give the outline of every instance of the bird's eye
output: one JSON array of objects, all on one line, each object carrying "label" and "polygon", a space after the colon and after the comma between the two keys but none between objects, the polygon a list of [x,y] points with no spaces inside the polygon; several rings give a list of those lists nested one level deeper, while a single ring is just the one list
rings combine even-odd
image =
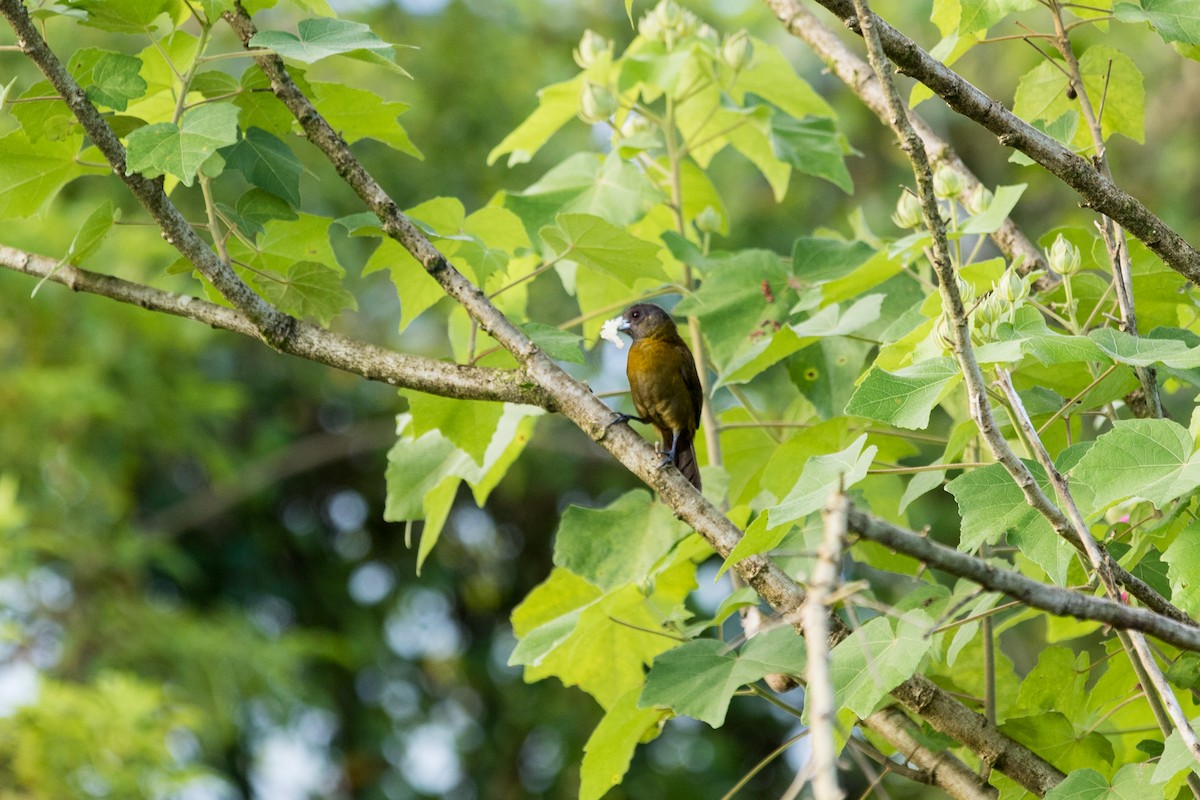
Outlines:
[{"label": "bird's eye", "polygon": [[638,311],[633,311],[630,316],[634,319],[636,319],[640,317],[642,312]]}]

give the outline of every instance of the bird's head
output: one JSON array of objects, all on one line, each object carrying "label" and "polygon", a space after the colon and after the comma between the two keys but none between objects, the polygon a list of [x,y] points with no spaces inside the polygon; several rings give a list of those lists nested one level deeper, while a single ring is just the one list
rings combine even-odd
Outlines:
[{"label": "bird's head", "polygon": [[677,334],[675,323],[667,312],[659,306],[648,303],[640,303],[630,307],[624,312],[616,330],[627,333],[634,342],[646,338],[668,337]]}]

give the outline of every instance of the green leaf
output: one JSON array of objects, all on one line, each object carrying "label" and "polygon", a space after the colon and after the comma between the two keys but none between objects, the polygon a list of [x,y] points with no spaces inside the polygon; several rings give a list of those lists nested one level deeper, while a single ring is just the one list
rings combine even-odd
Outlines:
[{"label": "green leaf", "polygon": [[845,165],[844,157],[847,147],[844,135],[837,130],[836,123],[830,119],[811,119],[799,120],[776,112],[771,118],[770,129],[771,144],[775,157],[804,173],[827,180],[849,194],[853,191],[852,179]]},{"label": "green leaf", "polygon": [[[1107,140],[1114,133],[1121,133],[1140,143],[1144,140],[1144,114],[1145,96],[1142,74],[1129,56],[1120,50],[1105,45],[1095,45],[1088,48],[1079,60],[1084,86],[1093,105],[1097,105],[1101,96],[1105,96],[1105,111],[1102,122],[1103,139]],[[1068,85],[1067,77],[1057,63],[1043,62],[1022,77],[1016,90],[1013,112],[1027,121],[1053,121],[1075,108],[1075,101],[1065,96]],[[1080,126],[1070,143],[1077,149],[1091,148],[1091,137],[1085,126]]]},{"label": "green leaf", "polygon": [[997,230],[1006,220],[1027,187],[1026,183],[1017,185],[997,187],[992,201],[986,209],[979,214],[970,218],[959,228],[963,234],[989,234]]},{"label": "green leaf", "polygon": [[913,610],[894,622],[887,617],[876,617],[868,621],[839,644],[832,652],[830,670],[837,707],[849,709],[858,719],[868,716],[891,690],[912,676],[932,645],[932,638],[925,634],[935,626],[924,612]]},{"label": "green leaf", "polygon": [[1077,733],[1070,719],[1055,710],[1034,716],[1011,718],[998,726],[1002,732],[1028,747],[1059,768],[1068,772],[1078,769],[1094,767],[1099,763],[1111,764],[1114,758],[1113,745],[1099,732]]},{"label": "green leaf", "polygon": [[845,241],[837,239],[814,237],[800,237],[794,242],[792,256],[792,268],[796,277],[807,284],[822,284],[847,278],[856,270],[869,262],[878,252],[875,248],[863,241]]},{"label": "green leaf", "polygon": [[1017,706],[1030,712],[1057,711],[1073,717],[1086,709],[1086,697],[1085,687],[1088,671],[1087,655],[1082,653],[1078,656],[1068,648],[1059,646],[1044,648],[1038,656],[1037,664],[1021,683]]},{"label": "green leaf", "polygon": [[1193,523],[1181,531],[1161,556],[1168,566],[1168,577],[1172,588],[1171,596],[1177,605],[1193,616],[1200,614],[1200,523]]},{"label": "green leaf", "polygon": [[730,700],[739,688],[772,673],[803,675],[805,652],[803,640],[789,627],[781,627],[752,638],[737,655],[726,652],[727,647],[723,642],[713,639],[697,639],[656,656],[638,704],[645,707],[668,707],[676,713],[699,719],[715,729],[723,725]]},{"label": "green leaf", "polygon": [[235,4],[233,0],[198,0],[199,5],[203,11],[205,19],[211,24],[215,24],[224,12],[233,10]]},{"label": "green leaf", "polygon": [[383,41],[365,24],[335,18],[324,17],[299,21],[296,34],[280,31],[260,31],[251,38],[248,46],[267,48],[282,57],[310,64],[334,55],[357,54],[369,54],[374,57],[372,61],[386,66],[407,76],[407,72],[394,63],[396,46]]},{"label": "green leaf", "polygon": [[767,250],[747,250],[715,256],[703,268],[704,278],[698,291],[684,298],[675,308],[676,314],[698,317],[712,356],[723,375],[737,356],[756,346],[756,338],[765,330],[789,319],[788,311],[798,299],[797,291],[789,285],[790,272],[778,255]]},{"label": "green leaf", "polygon": [[1071,477],[1088,485],[1093,492],[1096,511],[1114,502],[1131,497],[1143,497],[1160,508],[1200,486],[1200,457],[1194,453],[1195,447],[1191,434],[1179,424],[1167,419],[1117,420],[1112,430],[1100,436],[1071,472]]},{"label": "green leaf", "polygon": [[315,318],[323,325],[328,325],[337,314],[346,309],[357,309],[356,297],[342,285],[343,274],[340,268],[333,268],[324,263],[313,261],[299,261],[289,266],[286,272],[281,275],[276,272],[276,279],[255,281],[262,294],[281,311],[295,316]]},{"label": "green leaf", "polygon": [[0,161],[0,219],[24,218],[39,213],[69,181],[84,175],[107,174],[109,169],[79,165],[74,161],[82,139],[76,136],[58,141],[43,140],[32,144],[22,131],[18,130],[0,139],[0,151],[5,155]]},{"label": "green leaf", "polygon": [[[30,143],[37,143],[42,140],[61,141],[70,138],[82,129],[76,119],[66,104],[58,98],[52,84],[47,81],[37,81],[19,95],[18,99],[29,101],[9,106],[10,114],[19,121],[25,135]],[[47,100],[34,100],[34,98],[54,98]]]},{"label": "green leaf", "polygon": [[290,148],[283,142],[271,134],[257,127],[251,127],[238,142],[220,151],[226,162],[227,167],[240,171],[249,183],[285,200],[295,208],[301,205],[299,189],[302,166]]},{"label": "green leaf", "polygon": [[1114,5],[1114,13],[1119,20],[1126,22],[1148,22],[1166,42],[1177,42],[1185,44],[1200,44],[1200,7],[1192,0],[1138,0],[1137,4],[1125,1]]},{"label": "green leaf", "polygon": [[583,364],[586,360],[581,349],[582,337],[569,331],[538,323],[525,323],[521,327],[535,344],[554,360]]},{"label": "green leaf", "polygon": [[86,219],[80,228],[63,258],[63,262],[78,266],[91,256],[101,245],[121,216],[121,209],[115,209],[111,201],[106,200],[97,207]]},{"label": "green leaf", "polygon": [[550,85],[538,91],[539,104],[537,109],[490,152],[487,159],[488,165],[493,165],[503,154],[509,154],[508,167],[528,162],[551,136],[578,113],[580,92],[583,84],[584,76],[580,74],[570,80]]},{"label": "green leaf", "polygon": [[86,95],[93,103],[120,111],[126,110],[129,101],[141,97],[147,89],[147,82],[138,74],[142,64],[141,60],[135,57],[115,52],[106,52],[96,62],[91,71],[91,84],[86,86]]},{"label": "green leaf", "polygon": [[963,36],[980,31],[985,31],[1011,13],[1032,9],[1037,6],[1036,0],[961,0],[961,13],[958,29],[959,34]]},{"label": "green leaf", "polygon": [[[286,201],[277,196],[259,189],[252,189],[240,195],[233,209],[224,204],[218,203],[218,208],[237,225],[239,229],[252,238],[262,234],[265,230],[264,225],[273,220],[297,220],[299,216]],[[377,221],[377,217],[370,216]]]},{"label": "green leaf", "polygon": [[1180,688],[1191,690],[1200,690],[1200,656],[1195,653],[1184,652],[1169,665],[1166,676],[1171,683]]},{"label": "green leaf", "polygon": [[404,392],[409,404],[414,435],[419,436],[431,431],[438,431],[459,449],[471,457],[475,463],[482,466],[486,452],[494,436],[504,411],[504,404],[494,402],[446,398],[419,392]]},{"label": "green leaf", "polygon": [[[1029,531],[1039,536],[1055,536],[1053,529],[1041,514],[1027,505],[1020,489],[1002,465],[994,464],[966,472],[948,483],[946,488],[956,499],[962,520],[959,550],[971,553],[983,544],[996,544],[1006,532]],[[1031,471],[1044,491],[1052,491],[1044,471],[1037,462],[1025,461],[1026,465]]]},{"label": "green leaf", "polygon": [[751,37],[755,57],[750,66],[738,73],[737,79],[729,91],[735,102],[746,104],[746,94],[757,95],[796,119],[812,116],[832,119],[837,116],[829,103],[801,77],[787,57],[779,48],[760,39]]},{"label": "green leaf", "polygon": [[107,0],[66,0],[66,4],[69,8],[87,11],[87,17],[84,24],[104,30],[125,33],[144,33],[155,28],[152,23],[162,14],[173,10],[178,0],[122,0],[122,2],[111,2]]},{"label": "green leaf", "polygon": [[532,420],[528,417],[542,412],[531,407],[505,404],[502,419],[480,465],[437,431],[431,431],[417,438],[412,435],[410,415],[401,415],[398,419],[399,438],[388,454],[388,465],[385,473],[387,488],[384,520],[395,522],[426,519],[418,559],[418,570],[440,534],[460,479],[466,480],[472,485],[476,502],[482,504],[498,480],[524,448],[530,436]]},{"label": "green leaf", "polygon": [[366,276],[375,272],[386,270],[399,296],[401,306],[400,311],[399,329],[402,333],[418,316],[446,296],[441,287],[403,246],[391,238],[385,238],[363,267],[362,275]]},{"label": "green leaf", "polygon": [[568,259],[586,267],[600,271],[629,287],[639,278],[667,279],[658,256],[660,249],[658,245],[638,238],[596,216],[585,214],[559,214],[556,226],[542,229],[540,233],[542,239],[553,252],[555,258]]},{"label": "green leaf", "polygon": [[686,563],[656,577],[652,591],[648,596],[637,586],[625,585],[608,594],[562,568],[555,568],[548,580],[534,589],[512,613],[513,630],[520,640],[508,663],[524,665],[527,682],[555,675],[567,686],[578,685],[608,709],[625,693],[643,685],[645,665],[674,644],[664,633],[664,610],[680,610],[683,599],[694,586],[694,565]]},{"label": "green leaf", "polygon": [[824,307],[805,320],[762,337],[754,345],[740,353],[725,367],[727,373],[722,375],[716,386],[747,382],[769,367],[798,351],[819,341],[832,344],[832,338],[855,333],[878,319],[884,297],[878,293],[859,298],[845,310],[836,304]]},{"label": "green leaf", "polygon": [[128,172],[140,172],[151,178],[165,173],[176,176],[187,186],[191,186],[201,165],[221,147],[234,143],[237,139],[238,107],[229,103],[213,103],[195,107],[184,114],[178,126],[168,122],[142,127],[130,134],[127,141],[128,155],[126,168]]},{"label": "green leaf", "polygon": [[960,379],[959,367],[951,357],[941,357],[918,363],[893,372],[874,367],[863,380],[847,405],[846,414],[877,420],[901,428],[917,430],[927,428],[931,411]]},{"label": "green leaf", "polygon": [[[1184,770],[1189,770],[1200,775],[1200,770],[1195,757],[1177,729],[1172,731],[1165,740],[1163,753],[1156,767],[1151,780],[1156,783],[1161,783],[1169,780]],[[1193,731],[1200,722],[1199,718],[1190,720]]]},{"label": "green leaf", "polygon": [[120,210],[113,207],[112,202],[106,200],[89,215],[73,239],[67,252],[50,273],[44,276],[35,286],[31,293],[31,297],[36,295],[43,284],[64,264],[79,265],[98,249],[111,230],[115,221],[120,218]]},{"label": "green leaf", "polygon": [[641,490],[634,490],[625,494],[604,508],[594,510],[570,505],[563,514],[555,539],[553,563],[582,577],[603,590],[611,591],[624,584],[641,583],[649,578],[653,569],[688,531],[687,526],[677,521],[669,507],[655,502],[649,493]]},{"label": "green leaf", "polygon": [[665,198],[643,172],[614,153],[602,156],[592,153],[577,153],[552,169],[524,191],[505,194],[505,205],[524,221],[527,229],[534,233],[553,222],[559,213],[583,213],[598,216],[618,227],[624,227],[641,218]]},{"label": "green leaf", "polygon": [[659,709],[638,707],[639,689],[635,688],[622,695],[605,714],[584,746],[584,754],[580,770],[579,800],[599,800],[613,787],[619,785],[627,771],[636,746],[668,716],[668,712]]},{"label": "green leaf", "polygon": [[863,433],[849,446],[840,452],[813,457],[806,463],[798,481],[781,503],[769,510],[770,523],[773,527],[798,520],[823,507],[833,492],[852,486],[864,478],[877,450],[874,445],[866,447],[867,435]]},{"label": "green leaf", "polygon": [[396,101],[389,101],[366,89],[333,83],[313,82],[309,91],[314,103],[329,124],[351,144],[369,138],[381,142],[398,151],[422,160],[423,154],[411,141],[407,132],[396,119],[409,108],[408,104]]},{"label": "green leaf", "polygon": [[1161,339],[1136,337],[1126,332],[1108,328],[1099,328],[1089,333],[1088,338],[1097,345],[1102,352],[1114,361],[1135,366],[1153,366],[1160,364],[1174,369],[1185,370],[1200,368],[1200,347],[1190,347],[1183,341],[1169,338]]}]

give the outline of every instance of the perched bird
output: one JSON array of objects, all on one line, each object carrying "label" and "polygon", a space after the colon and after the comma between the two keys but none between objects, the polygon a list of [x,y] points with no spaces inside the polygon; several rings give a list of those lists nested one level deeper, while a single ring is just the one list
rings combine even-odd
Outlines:
[{"label": "perched bird", "polygon": [[665,455],[662,466],[673,462],[684,476],[699,490],[701,481],[694,445],[694,439],[700,420],[703,396],[700,380],[692,353],[680,335],[674,322],[665,310],[653,304],[641,303],[626,309],[616,329],[628,334],[632,341],[627,363],[627,375],[637,416],[621,414],[615,422],[631,420],[652,424],[660,435]]}]

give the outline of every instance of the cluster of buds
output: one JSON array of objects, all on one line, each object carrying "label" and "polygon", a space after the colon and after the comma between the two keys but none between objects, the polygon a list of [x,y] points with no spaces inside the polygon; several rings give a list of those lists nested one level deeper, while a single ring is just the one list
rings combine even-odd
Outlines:
[{"label": "cluster of buds", "polygon": [[1010,266],[985,298],[979,303],[974,315],[974,321],[977,326],[976,331],[980,342],[996,340],[999,330],[999,326],[1004,323],[1012,323],[1016,310],[1023,306],[1030,294],[1032,282],[1042,273],[1035,272],[1022,276],[1014,267]]},{"label": "cluster of buds", "polygon": [[639,34],[649,40],[663,42],[669,50],[678,42],[687,37],[698,34],[709,40],[715,32],[701,30],[705,27],[696,15],[689,11],[680,7],[674,0],[661,0],[657,6],[642,17],[638,24]]}]

